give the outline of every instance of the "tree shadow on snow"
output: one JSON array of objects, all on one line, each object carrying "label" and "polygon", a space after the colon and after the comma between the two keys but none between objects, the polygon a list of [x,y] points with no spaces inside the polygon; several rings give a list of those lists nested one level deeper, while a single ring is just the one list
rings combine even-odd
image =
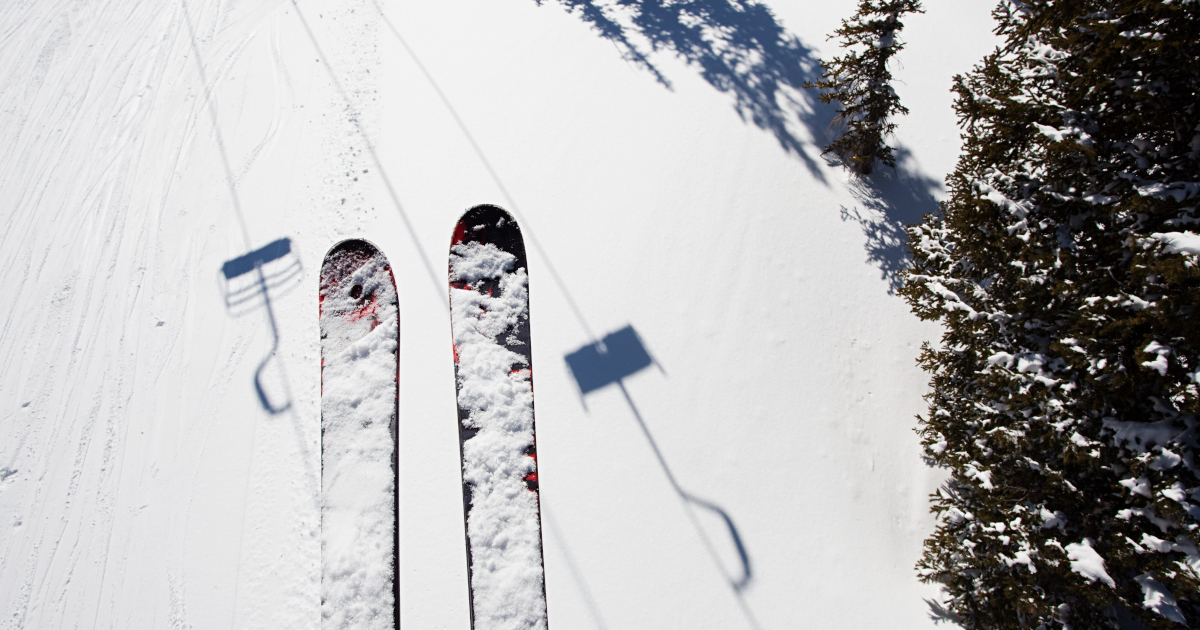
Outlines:
[{"label": "tree shadow on snow", "polygon": [[925,598],[924,600],[929,608],[929,618],[936,624],[959,624],[963,621],[959,616],[939,602],[933,599]]},{"label": "tree shadow on snow", "polygon": [[[753,576],[751,561],[740,534],[731,517],[723,508],[686,490],[680,485],[623,382],[625,378],[653,365],[658,366],[631,325],[627,326],[566,355],[565,360],[579,388],[581,400],[589,393],[615,384],[625,400],[671,486],[683,503],[688,516],[709,553],[733,591],[746,618],[755,629],[759,626],[743,596],[744,589],[750,584]],[[726,566],[714,542],[697,517],[696,508],[716,517],[722,524],[739,565],[733,572]]]},{"label": "tree shadow on snow", "polygon": [[911,168],[911,152],[900,147],[896,152],[897,169],[879,168],[872,175],[865,177],[856,176],[849,184],[849,189],[860,205],[850,208],[843,206],[839,210],[842,220],[852,220],[859,224],[867,240],[865,246],[868,262],[879,268],[881,278],[887,283],[889,294],[893,294],[903,283],[902,272],[908,267],[910,255],[905,227],[919,222],[924,214],[934,212],[939,208],[935,195],[943,190],[942,183]]},{"label": "tree shadow on snow", "polygon": [[[822,103],[801,85],[822,75],[819,57],[797,37],[785,29],[766,5],[749,0],[617,0],[603,3],[595,0],[555,0],[590,26],[599,36],[613,43],[627,60],[650,73],[662,85],[671,90],[671,83],[650,57],[653,52],[668,51],[699,71],[702,78],[718,91],[731,95],[739,117],[772,134],[785,150],[802,160],[817,180],[826,183],[817,161],[806,150],[806,140],[794,127],[799,122],[810,138],[822,144],[835,114],[835,107]],[[548,0],[534,0],[539,6]]]}]

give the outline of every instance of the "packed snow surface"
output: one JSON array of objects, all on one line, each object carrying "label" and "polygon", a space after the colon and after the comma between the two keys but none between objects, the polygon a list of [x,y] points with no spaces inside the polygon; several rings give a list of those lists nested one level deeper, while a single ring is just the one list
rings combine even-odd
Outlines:
[{"label": "packed snow surface", "polygon": [[[819,158],[834,109],[792,85],[819,77],[818,59],[840,54],[826,36],[857,9],[858,1],[756,0],[743,11],[694,13],[714,3],[672,3],[704,24],[654,23],[645,30],[611,11],[632,42],[659,25],[698,50],[642,47],[670,89],[562,3],[527,0],[183,0],[172,2],[29,0],[3,4],[0,37],[0,310],[0,628],[320,628],[322,621],[321,339],[317,303],[320,266],[331,246],[347,238],[367,238],[388,256],[401,300],[399,435],[400,607],[406,629],[452,630],[469,628],[463,489],[445,268],[448,235],[467,207],[498,203],[518,218],[528,249],[537,387],[537,447],[547,606],[559,630],[874,628],[936,630],[952,627],[926,604],[940,595],[912,570],[934,525],[928,499],[945,474],[924,464],[914,425],[930,380],[915,363],[922,344],[942,334],[891,293],[907,252],[900,227],[935,209],[960,144],[949,86],[993,49],[993,0],[925,0],[926,13],[906,17],[894,87],[909,110],[896,131],[898,166],[859,180]],[[582,396],[564,358],[627,326],[635,331],[655,365]],[[239,279],[248,299],[233,308],[222,265],[284,237],[292,247],[264,292],[253,273]],[[1121,428],[1130,448],[1175,435]],[[677,486],[720,507],[730,519],[681,501]],[[735,525],[752,574],[734,586],[743,567],[728,524]],[[755,124],[759,112],[788,129]]]},{"label": "packed snow surface", "polygon": [[322,498],[321,502],[322,574],[321,599],[322,629],[393,630],[394,626],[395,473],[392,461],[394,454],[392,431],[395,422],[398,325],[397,297],[388,264],[381,254],[361,260],[336,250],[327,261],[321,287],[322,383]]},{"label": "packed snow surface", "polygon": [[[472,492],[467,527],[471,556],[471,586],[476,630],[544,629],[547,625],[543,583],[542,555],[537,495],[526,487],[525,478],[536,471],[536,462],[527,454],[534,442],[532,374],[525,357],[506,348],[503,343],[529,313],[526,269],[514,269],[516,257],[490,243],[469,242],[453,245],[450,258],[450,282],[466,284],[450,291],[454,342],[458,359],[459,405],[469,413],[463,424],[479,431],[463,443],[463,479]],[[474,284],[488,280],[498,280],[498,295],[492,295],[473,289]]]}]

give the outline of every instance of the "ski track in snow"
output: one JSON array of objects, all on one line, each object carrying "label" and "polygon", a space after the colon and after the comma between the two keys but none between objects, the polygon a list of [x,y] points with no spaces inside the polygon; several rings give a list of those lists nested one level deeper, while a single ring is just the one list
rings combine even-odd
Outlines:
[{"label": "ski track in snow", "polygon": [[[617,391],[595,392],[581,406],[560,356],[586,343],[572,316],[602,332],[634,324],[670,373],[631,376],[627,385],[680,478],[736,516],[756,571],[744,597],[766,630],[795,624],[935,628],[911,569],[930,525],[925,497],[940,477],[924,468],[910,426],[927,379],[912,365],[921,341],[938,335],[886,294],[863,255],[860,227],[837,218],[837,207],[857,203],[830,169],[826,186],[808,177],[768,135],[738,119],[727,98],[686,65],[661,61],[678,90],[670,93],[627,65],[589,26],[552,3],[380,2],[365,0],[171,0],[167,2],[13,0],[0,16],[0,281],[7,303],[0,311],[0,628],[315,628],[321,625],[320,360],[312,265],[338,239],[369,236],[390,256],[406,299],[401,433],[409,438],[401,459],[407,626],[465,628],[468,614],[452,364],[445,349],[445,285],[421,275],[463,208],[512,195],[546,247],[531,262],[578,288],[576,307],[551,290],[539,294],[539,405],[545,502],[560,527],[545,545],[546,586],[558,626],[583,628],[748,627]],[[989,2],[940,2],[912,20],[901,91],[912,110],[897,138],[937,176],[954,164],[957,135],[945,85],[991,48]],[[296,279],[231,309],[221,264],[281,237],[293,239]],[[770,2],[778,22],[823,53],[834,50],[823,38],[855,5]],[[262,409],[253,387],[256,367],[265,360],[268,392],[290,407],[278,415]],[[380,9],[406,38],[376,32]],[[277,351],[264,310],[268,302],[277,316]],[[505,386],[522,397],[520,369]],[[873,593],[872,606],[854,606],[863,589]],[[509,456],[515,474],[532,463]],[[396,191],[380,189],[385,168]],[[965,18],[947,31],[947,15]]]},{"label": "ski track in snow", "polygon": [[[533,444],[533,396],[531,374],[524,357],[500,345],[501,336],[515,329],[522,319],[528,318],[527,274],[524,268],[514,270],[515,257],[490,243],[458,243],[451,248],[450,281],[466,283],[466,289],[450,288],[455,350],[458,356],[459,404],[470,412],[464,424],[479,431],[463,443],[463,479],[471,488],[471,505],[467,525],[471,556],[471,578],[475,628],[482,630],[546,629],[546,605],[543,593],[542,555],[537,497],[523,481],[537,466],[526,450]],[[470,287],[481,280],[499,280],[499,295],[486,295]]]},{"label": "ski track in snow", "polygon": [[[190,509],[195,493],[211,495],[217,486],[243,501],[268,486],[274,496],[291,475],[285,468],[247,480],[245,463],[232,469],[232,484],[211,475],[215,462],[204,455],[229,458],[228,449],[209,450],[211,436],[235,425],[219,405],[244,351],[259,352],[253,335],[208,327],[217,338],[196,338],[186,323],[225,315],[212,311],[212,252],[223,249],[216,225],[228,226],[228,206],[194,194],[193,179],[209,175],[212,124],[203,95],[229,94],[227,81],[265,20],[282,1],[237,8],[207,0],[167,3],[25,2],[0,11],[0,74],[18,79],[0,86],[0,194],[8,203],[0,225],[0,284],[13,307],[0,312],[0,468],[14,471],[0,486],[0,628],[30,628],[72,623],[79,627],[189,627],[183,596],[213,597],[186,588],[192,553],[186,549],[189,533],[209,537],[244,530],[246,540],[275,533],[243,525],[241,510],[221,515],[223,522]],[[243,175],[271,145],[283,118],[276,114],[238,169]],[[228,624],[238,584],[218,594],[224,605],[199,607]],[[246,514],[283,507],[274,499],[247,508]],[[208,85],[200,84],[194,54],[201,50]],[[287,93],[282,69],[276,63],[276,96]],[[238,572],[241,580],[260,583],[257,568]],[[249,448],[238,446],[236,460],[257,448],[252,439]],[[284,502],[305,501],[303,487]],[[210,385],[201,391],[190,385],[195,378]],[[178,461],[164,461],[160,454],[178,452]],[[239,427],[255,426],[252,412]],[[193,49],[188,19],[198,38]],[[302,617],[305,603],[292,609]]]}]

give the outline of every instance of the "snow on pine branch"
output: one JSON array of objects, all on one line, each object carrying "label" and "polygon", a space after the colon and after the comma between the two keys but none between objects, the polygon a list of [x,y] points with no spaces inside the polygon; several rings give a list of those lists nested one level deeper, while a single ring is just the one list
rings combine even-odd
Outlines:
[{"label": "snow on pine branch", "polygon": [[965,146],[941,212],[909,230],[914,264],[901,291],[916,314],[946,326],[940,344],[925,347],[919,362],[931,375],[929,410],[918,428],[928,459],[951,470],[949,482],[931,501],[939,522],[917,571],[924,579],[942,583],[965,627],[1116,628],[1112,609],[1129,610],[1145,628],[1200,623],[1200,471],[1197,467],[1200,360],[1200,237],[1180,227],[1195,224],[1200,132],[1200,68],[1191,62],[1200,55],[1200,6],[1196,4],[1089,0],[1079,3],[1005,2],[994,12],[1006,43],[955,84]]}]

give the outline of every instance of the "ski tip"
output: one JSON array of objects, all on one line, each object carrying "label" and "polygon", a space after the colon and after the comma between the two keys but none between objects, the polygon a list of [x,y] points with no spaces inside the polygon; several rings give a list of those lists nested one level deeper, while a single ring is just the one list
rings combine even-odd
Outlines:
[{"label": "ski tip", "polygon": [[472,207],[466,211],[455,226],[451,246],[466,242],[475,242],[492,243],[506,251],[523,254],[524,250],[520,227],[510,213],[495,205],[483,204]]},{"label": "ski tip", "polygon": [[347,254],[356,254],[364,256],[374,256],[380,254],[380,250],[373,244],[368,241],[361,239],[349,239],[337,243],[329,249],[324,258],[326,262],[337,256]]},{"label": "ski tip", "polygon": [[[378,259],[391,277],[392,272],[390,264],[382,253],[374,244],[362,239],[348,239],[338,243],[329,249],[323,260],[320,279],[319,292],[322,302],[326,294],[338,283],[338,279],[349,274],[352,270],[361,266],[368,260]],[[394,287],[394,276],[391,281]]]}]

